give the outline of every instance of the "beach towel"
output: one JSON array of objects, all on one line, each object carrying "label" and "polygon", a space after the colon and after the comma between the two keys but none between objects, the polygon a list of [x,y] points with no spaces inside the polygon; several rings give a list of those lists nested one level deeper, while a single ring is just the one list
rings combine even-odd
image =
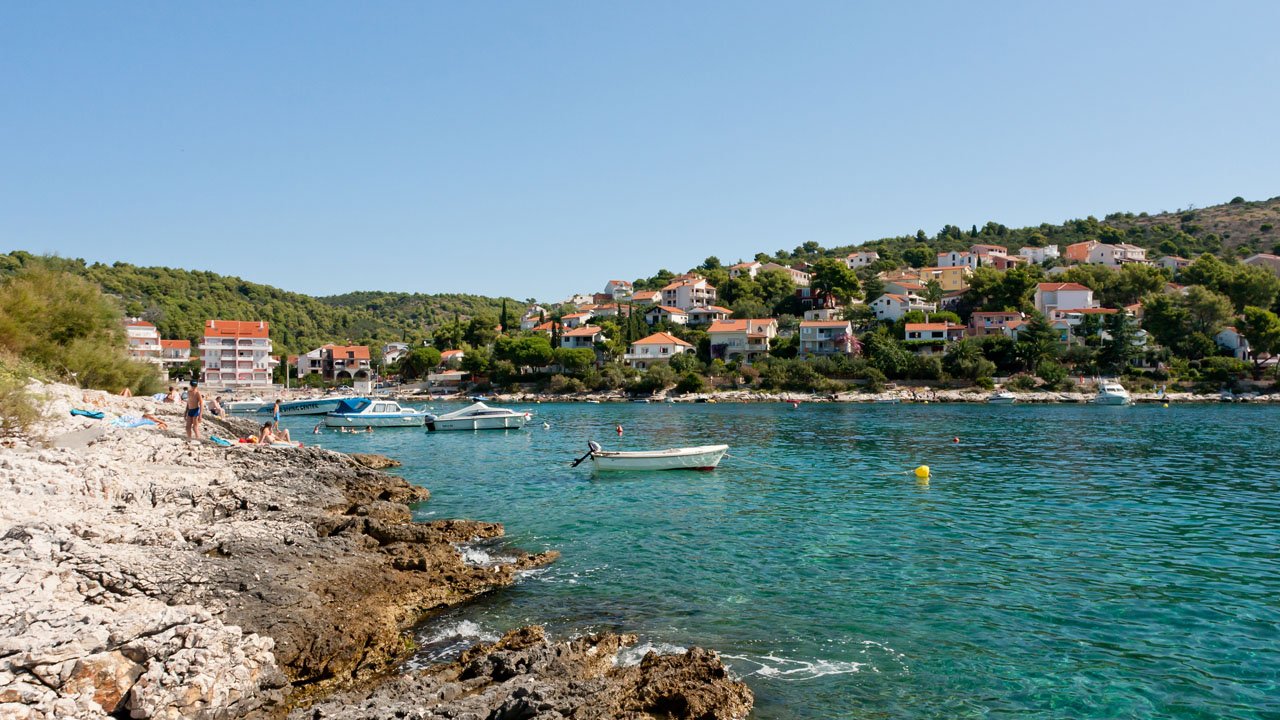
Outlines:
[{"label": "beach towel", "polygon": [[73,409],[69,412],[73,416],[82,416],[94,419],[103,419],[106,415],[101,411],[92,411],[80,409]]},{"label": "beach towel", "polygon": [[233,446],[233,443],[227,440],[215,435],[210,437],[210,440],[216,445],[223,447],[229,447]]},{"label": "beach towel", "polygon": [[112,426],[122,428],[133,428],[156,424],[152,421],[135,415],[126,415],[113,419],[110,423]]},{"label": "beach towel", "polygon": [[163,402],[167,396],[165,393],[156,393],[151,396],[151,399],[156,402]]}]

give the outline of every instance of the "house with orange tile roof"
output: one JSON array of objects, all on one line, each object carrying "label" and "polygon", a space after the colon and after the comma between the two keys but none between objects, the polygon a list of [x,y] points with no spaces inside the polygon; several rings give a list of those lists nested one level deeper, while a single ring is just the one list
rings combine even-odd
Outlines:
[{"label": "house with orange tile roof", "polygon": [[203,339],[200,346],[204,382],[211,387],[232,389],[236,388],[267,387],[272,384],[272,374],[279,361],[272,356],[272,343],[269,336],[269,325],[264,321],[245,321],[207,320],[205,326]]},{"label": "house with orange tile roof", "polygon": [[732,311],[726,308],[715,305],[710,306],[694,308],[687,312],[689,325],[693,326],[708,325],[714,321],[727,319],[732,315]]},{"label": "house with orange tile roof", "polygon": [[676,355],[695,351],[694,345],[666,332],[657,332],[647,337],[633,342],[624,357],[624,364],[639,369],[645,369],[656,362],[666,362]]},{"label": "house with orange tile roof", "polygon": [[160,335],[155,325],[139,318],[129,318],[124,322],[125,327],[128,353],[133,360],[161,365],[162,349]]},{"label": "house with orange tile roof", "polygon": [[912,310],[919,310],[925,312],[935,312],[937,308],[936,304],[926,302],[917,295],[911,294],[884,293],[868,304],[875,313],[877,320],[895,321],[900,319]]},{"label": "house with orange tile roof", "polygon": [[658,304],[661,300],[661,292],[652,290],[634,291],[630,299],[632,303],[638,305],[647,305]]},{"label": "house with orange tile roof", "polygon": [[1024,315],[1020,312],[1000,311],[980,311],[972,313],[969,320],[967,334],[971,336],[1002,335],[1009,334],[1007,328],[1010,323],[1019,322],[1025,319]]},{"label": "house with orange tile roof", "polygon": [[687,311],[695,307],[702,307],[715,304],[717,299],[717,289],[704,278],[694,275],[682,277],[674,280],[662,289],[662,305],[678,308],[683,311]]},{"label": "house with orange tile roof", "polygon": [[586,324],[592,319],[594,315],[592,311],[582,311],[564,315],[561,319],[561,324],[566,328],[575,328],[580,327]]},{"label": "house with orange tile roof", "polygon": [[1018,255],[1026,259],[1029,263],[1040,264],[1051,258],[1058,258],[1060,255],[1059,247],[1055,244],[1040,247],[1024,246],[1018,250]]},{"label": "house with orange tile roof", "polygon": [[918,354],[926,355],[944,354],[947,344],[963,338],[966,330],[965,326],[947,322],[940,323],[906,323],[904,329],[904,340],[912,343],[911,349]]},{"label": "house with orange tile roof", "polygon": [[715,321],[707,330],[710,342],[710,354],[713,359],[720,359],[726,362],[737,361],[744,362],[748,364],[767,355],[770,348],[770,342],[778,336],[778,320],[771,318],[760,319],[731,319]]},{"label": "house with orange tile roof", "polygon": [[601,328],[591,325],[586,325],[575,328],[567,329],[561,336],[561,347],[573,349],[585,348],[594,350],[597,343],[603,342],[607,339]]},{"label": "house with orange tile roof", "polygon": [[440,364],[444,367],[458,367],[465,356],[465,352],[460,349],[449,349],[442,352]]},{"label": "house with orange tile roof", "polygon": [[800,323],[798,353],[802,357],[833,355],[854,355],[859,348],[854,337],[851,322],[843,320],[805,320]]},{"label": "house with orange tile roof", "polygon": [[687,325],[689,321],[689,316],[687,312],[679,307],[664,305],[658,305],[645,312],[645,321],[650,325],[654,325],[660,322],[667,322],[672,324]]},{"label": "house with orange tile roof", "polygon": [[1243,264],[1267,268],[1276,275],[1280,275],[1280,256],[1268,253],[1257,253],[1243,260]]},{"label": "house with orange tile roof", "polygon": [[1067,282],[1038,283],[1034,297],[1034,305],[1037,310],[1048,317],[1053,310],[1060,308],[1090,308],[1096,306],[1092,289],[1078,283]]},{"label": "house with orange tile roof", "polygon": [[870,251],[863,251],[853,252],[844,258],[845,264],[851,269],[856,269],[868,266],[878,261],[880,257],[877,251],[872,250]]},{"label": "house with orange tile roof", "polygon": [[160,339],[161,350],[160,359],[166,369],[174,369],[189,364],[191,357],[191,342],[184,339],[180,340],[176,339],[170,340]]},{"label": "house with orange tile roof", "polygon": [[732,279],[745,275],[753,279],[762,267],[762,263],[755,261],[748,261],[735,264],[728,268],[729,276]]},{"label": "house with orange tile roof", "polygon": [[1095,246],[1101,244],[1098,241],[1092,240],[1067,245],[1062,254],[1063,259],[1073,262],[1080,263],[1084,263],[1088,262],[1090,253]]}]

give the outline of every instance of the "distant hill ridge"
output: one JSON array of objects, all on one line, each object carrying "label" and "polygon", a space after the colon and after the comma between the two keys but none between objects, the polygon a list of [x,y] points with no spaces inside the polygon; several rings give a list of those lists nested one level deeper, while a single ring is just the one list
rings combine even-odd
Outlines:
[{"label": "distant hill ridge", "polygon": [[[421,339],[442,322],[479,316],[499,317],[503,300],[476,295],[362,292],[319,298],[216,273],[159,267],[140,267],[124,263],[87,263],[82,259],[50,258],[17,251],[0,255],[0,278],[30,263],[45,263],[99,283],[105,292],[120,299],[128,315],[140,316],[156,324],[163,338],[199,340],[207,319],[267,320],[276,350],[284,354],[304,352],[329,342],[379,345],[388,342]],[[519,316],[523,304],[510,299],[509,310]]]}]

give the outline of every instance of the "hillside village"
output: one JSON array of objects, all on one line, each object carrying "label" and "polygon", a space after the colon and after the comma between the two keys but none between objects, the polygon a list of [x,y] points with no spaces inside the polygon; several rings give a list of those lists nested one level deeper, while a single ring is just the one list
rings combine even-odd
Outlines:
[{"label": "hillside village", "polygon": [[[1137,384],[1179,382],[1225,385],[1249,378],[1262,380],[1280,352],[1280,323],[1275,314],[1280,293],[1280,256],[1261,252],[1236,260],[1205,253],[1194,260],[1121,241],[1086,240],[1061,246],[1051,243],[1012,247],[994,242],[1000,231],[973,228],[967,248],[936,251],[930,263],[915,263],[877,242],[835,257],[819,248],[797,248],[790,259],[766,256],[725,266],[714,256],[689,272],[629,280],[607,279],[600,290],[510,312],[504,300],[500,318],[460,318],[438,325],[422,348],[408,341],[377,346],[328,343],[299,355],[275,356],[267,322],[208,319],[195,355],[189,341],[161,339],[153,324],[134,317],[126,323],[133,356],[226,390],[267,386],[274,380],[315,386],[346,385],[368,393],[380,378],[426,382],[435,393],[469,388],[577,392],[599,390],[704,392],[716,388],[823,391],[879,387],[890,380],[991,386],[994,377],[1010,377],[1024,388],[1062,386],[1084,376],[1115,375]],[[938,239],[955,240],[948,229]]]}]

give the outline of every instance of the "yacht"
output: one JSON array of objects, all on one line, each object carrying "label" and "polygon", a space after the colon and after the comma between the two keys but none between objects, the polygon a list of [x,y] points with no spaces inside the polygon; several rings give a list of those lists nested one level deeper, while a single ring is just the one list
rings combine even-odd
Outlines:
[{"label": "yacht", "polygon": [[518,429],[523,427],[531,417],[530,413],[501,408],[490,407],[482,402],[477,402],[460,410],[440,415],[429,415],[426,420],[426,428],[431,431],[501,429]]},{"label": "yacht", "polygon": [[991,404],[1005,405],[1015,403],[1017,399],[1016,395],[1010,391],[1006,390],[1002,390],[992,394],[988,397],[986,403]]},{"label": "yacht", "polygon": [[324,424],[328,427],[421,427],[430,416],[428,413],[402,407],[395,401],[379,399],[375,400],[367,398],[348,398],[339,401],[337,409],[326,414]]},{"label": "yacht", "polygon": [[1132,404],[1132,400],[1127,390],[1117,382],[1111,381],[1101,383],[1098,393],[1092,400],[1093,404],[1119,406]]}]

